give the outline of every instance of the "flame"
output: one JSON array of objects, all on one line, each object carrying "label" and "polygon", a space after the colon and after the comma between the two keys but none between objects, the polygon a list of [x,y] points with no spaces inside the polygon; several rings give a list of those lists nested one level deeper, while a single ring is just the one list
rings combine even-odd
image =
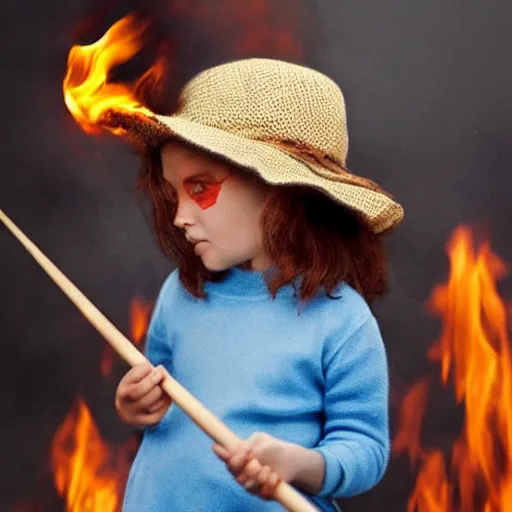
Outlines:
[{"label": "flame", "polygon": [[[81,400],[71,409],[52,440],[51,462],[54,473],[54,480],[57,491],[66,500],[67,512],[117,512],[120,508],[120,497],[138,442],[135,437],[130,438],[124,445],[115,449],[110,449],[102,439],[86,404]],[[132,338],[138,345],[145,335],[152,308],[152,303],[137,295],[130,303],[130,317]],[[114,354],[110,346],[106,345],[108,351],[104,352],[101,362],[101,370],[104,377],[111,374]]]},{"label": "flame", "polygon": [[450,512],[456,510],[467,512],[512,512],[512,365],[507,320],[507,306],[497,292],[496,281],[505,276],[506,266],[500,258],[493,254],[487,241],[476,252],[469,229],[460,226],[454,233],[448,245],[451,268],[448,282],[435,288],[428,302],[429,311],[442,317],[443,327],[440,338],[428,352],[429,360],[441,362],[442,382],[446,387],[452,377],[457,402],[465,405],[465,417],[463,431],[452,447],[450,475],[446,475],[445,462],[440,451],[421,448],[419,441],[421,419],[423,415],[426,394],[421,386],[414,386],[401,405],[399,428],[393,443],[395,455],[407,450],[412,461],[419,459],[420,466],[415,488],[408,502],[408,512]]},{"label": "flame", "polygon": [[146,334],[153,305],[153,303],[144,299],[143,297],[137,296],[132,301],[130,305],[131,332],[132,338],[136,344],[139,344]]},{"label": "flame", "polygon": [[[131,338],[137,346],[139,345],[144,338],[146,334],[151,314],[153,303],[140,296],[135,296],[130,303],[130,326]],[[107,377],[111,375],[115,356],[113,349],[107,344],[105,344],[100,365],[101,372],[104,377]]]},{"label": "flame", "polygon": [[[68,57],[66,74],[62,85],[65,104],[84,131],[90,134],[97,134],[105,129],[117,135],[125,135],[124,129],[109,124],[106,114],[110,111],[121,111],[146,117],[154,117],[154,113],[137,98],[145,98],[147,92],[164,83],[164,77],[171,60],[164,54],[139,78],[131,84],[109,82],[109,76],[114,68],[132,59],[143,46],[143,37],[150,23],[138,20],[132,15],[127,15],[112,25],[100,39],[89,45],[76,45],[71,48]],[[288,60],[303,60],[304,48],[297,36],[298,27],[304,26],[307,17],[298,3],[290,1],[278,6],[268,0],[250,0],[241,3],[237,0],[220,0],[216,2],[191,3],[180,0],[171,0],[167,10],[170,19],[175,19],[185,26],[187,22],[206,24],[204,28],[200,26],[197,31],[210,34],[212,46],[218,45],[220,41],[224,41],[223,53],[237,57],[266,56]]]},{"label": "flame", "polygon": [[[109,110],[122,110],[153,117],[152,112],[141,104],[136,98],[141,89],[152,86],[161,80],[165,70],[164,62],[161,58],[152,66],[132,85],[108,82],[109,74],[114,67],[131,59],[142,48],[142,36],[147,27],[147,23],[137,22],[131,14],[117,21],[96,43],[85,46],[76,45],[71,48],[68,58],[66,75],[63,82],[63,91],[65,103],[73,116],[85,131],[92,134],[100,132],[101,118]],[[108,127],[114,134],[122,134],[122,128]]]},{"label": "flame", "polygon": [[422,379],[415,384],[409,391],[402,403],[398,422],[401,427],[394,440],[393,446],[395,451],[399,453],[403,451],[407,451],[411,461],[416,462],[422,453],[420,443],[421,425],[424,417],[429,383],[427,379]]},{"label": "flame", "polygon": [[51,461],[54,472],[54,479],[56,488],[60,495],[66,499],[67,512],[79,512],[90,511],[113,512],[119,509],[118,498],[118,479],[113,471],[109,471],[108,466],[111,456],[106,446],[102,441],[97,428],[87,407],[83,401],[79,400],[77,406],[71,410],[58,430],[54,437],[51,455]]}]

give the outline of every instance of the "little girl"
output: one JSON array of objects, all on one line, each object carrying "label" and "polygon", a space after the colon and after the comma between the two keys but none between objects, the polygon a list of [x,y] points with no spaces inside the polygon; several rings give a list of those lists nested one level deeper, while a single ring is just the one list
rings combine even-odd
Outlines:
[{"label": "little girl", "polygon": [[[389,455],[387,360],[382,338],[368,304],[386,290],[386,269],[381,237],[402,221],[403,209],[374,182],[350,173],[345,165],[348,142],[343,94],[336,84],[324,75],[306,67],[270,59],[247,59],[217,66],[196,76],[183,88],[175,115],[150,118],[117,114],[115,121],[141,150],[144,161],[140,183],[151,199],[156,234],[162,250],[178,264],[162,286],[147,333],[146,354],[153,365],[134,366],[122,379],[116,392],[116,408],[123,421],[146,429],[127,484],[123,508],[125,512],[279,511],[284,508],[271,498],[280,479],[290,483],[322,511],[339,510],[333,498],[352,496],[370,490],[384,475]],[[212,441],[159,387],[164,368],[244,441],[232,454]]]}]

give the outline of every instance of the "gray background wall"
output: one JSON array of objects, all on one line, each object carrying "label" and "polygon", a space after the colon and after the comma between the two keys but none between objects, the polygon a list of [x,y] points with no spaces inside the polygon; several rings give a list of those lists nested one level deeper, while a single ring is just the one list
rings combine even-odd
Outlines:
[{"label": "gray background wall", "polygon": [[[189,76],[208,66],[239,56],[275,56],[306,63],[325,72],[338,81],[346,96],[351,144],[348,164],[353,171],[371,177],[393,192],[406,208],[406,221],[388,241],[392,291],[376,308],[388,349],[391,374],[391,418],[401,397],[419,375],[436,374],[438,369],[426,363],[424,354],[439,332],[438,320],[429,317],[422,306],[435,283],[447,278],[448,265],[443,246],[458,223],[474,225],[481,237],[491,236],[493,248],[508,261],[512,260],[512,238],[509,230],[512,139],[511,3],[500,0],[487,2],[446,0],[416,1],[397,0],[363,1],[305,1],[245,2],[246,17],[236,12],[236,2],[219,2],[215,11],[211,2],[188,2],[184,16],[172,15],[173,1],[145,3],[143,14],[156,20],[148,50],[134,64],[121,70],[120,78],[130,77],[146,66],[160,42],[166,42],[174,71],[166,86],[171,95],[157,100],[155,108],[170,108],[173,94]],[[128,308],[131,298],[138,293],[152,300],[171,267],[155,247],[145,212],[134,186],[138,159],[122,141],[109,136],[91,137],[83,133],[70,117],[62,101],[61,82],[70,45],[95,41],[115,20],[139,6],[133,1],[74,1],[32,2],[11,0],[2,4],[0,22],[2,45],[0,206],[125,334],[129,332]],[[99,367],[105,343],[6,230],[0,229],[0,362],[0,401],[3,410],[0,428],[0,510],[15,510],[15,504],[28,501],[27,510],[65,510],[55,492],[47,462],[51,439],[77,395],[84,396],[105,439],[114,447],[126,441],[133,432],[118,421],[113,410],[114,389],[127,366],[117,360],[112,378],[102,378]],[[414,479],[406,460],[393,460],[383,481],[369,494],[343,502],[345,511],[403,510]],[[438,388],[431,400],[424,431],[424,442],[447,449],[460,429],[461,411],[454,407],[451,395]],[[202,6],[211,12],[205,19],[189,14]],[[511,299],[510,279],[500,286],[504,296]],[[293,34],[292,45],[275,36],[286,31]]]}]

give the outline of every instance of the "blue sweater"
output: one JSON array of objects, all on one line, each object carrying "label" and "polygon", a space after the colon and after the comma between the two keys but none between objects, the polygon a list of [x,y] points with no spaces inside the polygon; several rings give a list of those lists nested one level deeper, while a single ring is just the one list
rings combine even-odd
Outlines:
[{"label": "blue sweater", "polygon": [[[157,300],[148,332],[146,354],[154,365],[163,364],[172,376],[243,440],[258,430],[317,451],[324,457],[326,470],[322,489],[314,496],[299,491],[322,511],[334,511],[332,498],[353,496],[372,488],[383,476],[389,457],[388,405],[388,379],[386,353],[376,320],[362,297],[345,283],[336,290],[337,301],[319,293],[299,312],[292,285],[280,289],[276,298],[272,300],[261,272],[245,271],[234,267],[225,281],[205,284],[207,299],[196,299],[183,288],[175,269],[166,280]],[[211,449],[212,441],[176,404],[172,405],[158,425],[146,428],[127,483],[123,512],[275,512],[285,510],[278,502],[263,500],[245,491]]]}]

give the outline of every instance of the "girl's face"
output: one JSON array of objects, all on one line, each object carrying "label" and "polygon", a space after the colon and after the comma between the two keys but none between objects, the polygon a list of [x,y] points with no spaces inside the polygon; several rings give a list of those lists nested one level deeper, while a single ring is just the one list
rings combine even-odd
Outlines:
[{"label": "girl's face", "polygon": [[263,184],[256,183],[229,164],[210,158],[205,154],[188,147],[178,142],[173,141],[163,146],[161,153],[163,173],[164,177],[174,190],[177,203],[174,224],[185,232],[186,239],[194,246],[194,251],[201,259],[206,268],[212,271],[220,271],[236,266],[249,270],[263,270],[269,266],[262,249],[262,236],[259,223],[269,188]]}]

